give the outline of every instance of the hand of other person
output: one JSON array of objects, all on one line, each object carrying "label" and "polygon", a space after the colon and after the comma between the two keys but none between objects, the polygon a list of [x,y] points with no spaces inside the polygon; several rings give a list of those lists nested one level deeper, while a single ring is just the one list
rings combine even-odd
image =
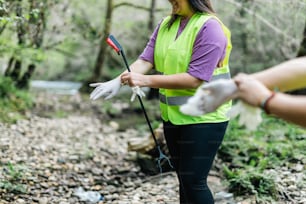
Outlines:
[{"label": "hand of other person", "polygon": [[92,92],[90,95],[90,99],[93,100],[95,100],[99,98],[100,97],[105,97],[106,100],[111,98],[117,94],[118,93],[121,86],[121,82],[119,77],[118,77],[114,79],[106,82],[100,83],[93,83],[89,85],[92,87],[96,87]]},{"label": "hand of other person", "polygon": [[235,81],[237,85],[239,90],[238,93],[238,98],[239,98],[250,105],[259,107],[264,99],[271,95],[272,92],[267,88],[260,82],[251,76],[244,74],[241,73],[234,77],[234,81]]}]

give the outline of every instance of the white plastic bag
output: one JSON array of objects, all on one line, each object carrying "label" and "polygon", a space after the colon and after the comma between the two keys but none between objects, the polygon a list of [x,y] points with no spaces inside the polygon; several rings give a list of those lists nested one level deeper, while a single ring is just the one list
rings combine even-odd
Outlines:
[{"label": "white plastic bag", "polygon": [[97,203],[103,200],[103,196],[98,192],[94,191],[83,191],[85,190],[81,187],[77,188],[74,192],[74,195],[78,196],[82,202],[83,201],[88,202],[93,204],[96,203]]}]

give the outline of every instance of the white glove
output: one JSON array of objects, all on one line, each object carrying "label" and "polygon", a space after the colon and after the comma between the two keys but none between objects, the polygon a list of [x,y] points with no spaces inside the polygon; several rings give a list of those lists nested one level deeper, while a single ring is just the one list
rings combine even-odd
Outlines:
[{"label": "white glove", "polygon": [[227,114],[231,119],[237,117],[235,116],[239,116],[239,122],[238,120],[239,125],[244,126],[248,129],[251,130],[255,130],[262,121],[261,113],[261,109],[257,107],[251,106],[239,100],[228,112]]},{"label": "white glove", "polygon": [[137,95],[141,97],[141,98],[145,96],[145,94],[141,89],[139,86],[133,86],[135,87],[131,87],[131,88],[133,92],[132,96],[130,100],[133,101],[134,101],[134,100],[136,96]]},{"label": "white glove", "polygon": [[118,93],[121,86],[121,82],[119,77],[118,77],[114,79],[106,82],[100,83],[93,83],[89,85],[92,87],[96,87],[92,93],[90,95],[90,99],[95,100],[102,96],[105,97],[106,100],[111,98],[117,94]]},{"label": "white glove", "polygon": [[219,79],[219,80],[204,84],[198,88],[194,96],[189,99],[186,104],[185,104],[180,107],[180,111],[185,114],[195,116],[197,116],[212,112],[214,111],[221,105],[225,102],[235,97],[235,95],[238,89],[234,81],[232,80]]},{"label": "white glove", "polygon": [[186,103],[181,106],[180,107],[180,111],[184,114],[194,116],[200,116],[204,114],[205,113],[203,109],[202,108],[204,105],[204,99],[209,93],[200,88],[196,91],[195,95],[188,99],[187,103]]}]

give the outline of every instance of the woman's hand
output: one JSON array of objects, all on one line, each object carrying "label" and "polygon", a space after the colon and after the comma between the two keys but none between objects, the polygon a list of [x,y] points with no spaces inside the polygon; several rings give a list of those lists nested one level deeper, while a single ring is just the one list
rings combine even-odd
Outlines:
[{"label": "woman's hand", "polygon": [[146,75],[134,72],[126,72],[128,73],[123,73],[121,76],[121,83],[125,85],[129,85],[131,87],[136,87],[134,86],[143,87],[149,87],[148,75]]}]

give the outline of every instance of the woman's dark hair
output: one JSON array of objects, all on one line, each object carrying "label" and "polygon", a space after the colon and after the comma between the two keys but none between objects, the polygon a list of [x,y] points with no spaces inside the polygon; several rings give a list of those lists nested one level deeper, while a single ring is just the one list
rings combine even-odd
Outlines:
[{"label": "woman's dark hair", "polygon": [[[192,8],[195,12],[205,13],[214,14],[215,12],[213,8],[212,7],[210,0],[188,0],[188,1]],[[168,27],[169,29],[177,18],[179,16],[175,14],[172,14],[172,16],[169,22],[168,23]]]}]

